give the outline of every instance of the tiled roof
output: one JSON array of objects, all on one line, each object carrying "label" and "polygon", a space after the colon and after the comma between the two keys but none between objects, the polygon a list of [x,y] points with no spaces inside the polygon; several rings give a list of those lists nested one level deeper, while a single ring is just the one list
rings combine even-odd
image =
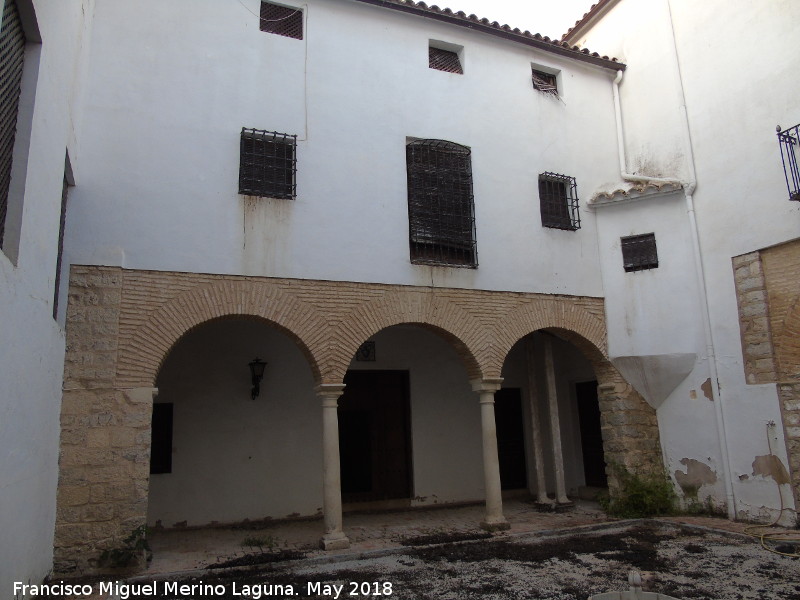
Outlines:
[{"label": "tiled roof", "polygon": [[436,5],[428,6],[424,1],[416,2],[412,0],[355,0],[363,3],[400,11],[464,27],[506,39],[549,52],[613,70],[625,70],[625,65],[616,59],[570,45],[566,42],[514,28],[506,24],[500,24],[496,21],[492,22],[485,18],[480,18],[473,14],[468,15],[462,11],[455,12],[448,8],[441,8]]},{"label": "tiled roof", "polygon": [[613,7],[619,0],[601,0],[591,6],[589,10],[584,14],[582,18],[576,21],[575,25],[562,35],[561,41],[564,42],[574,41],[581,31],[592,22],[597,20],[605,11]]},{"label": "tiled roof", "polygon": [[672,193],[683,189],[683,185],[677,182],[653,181],[632,183],[626,188],[619,188],[609,191],[600,191],[593,195],[589,202],[590,206],[600,206],[614,204],[620,204],[625,202],[658,196]]}]

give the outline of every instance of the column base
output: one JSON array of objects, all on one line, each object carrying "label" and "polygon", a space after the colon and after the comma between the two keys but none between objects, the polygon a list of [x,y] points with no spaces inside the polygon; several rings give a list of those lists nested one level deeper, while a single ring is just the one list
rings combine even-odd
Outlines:
[{"label": "column base", "polygon": [[331,533],[328,533],[323,536],[320,541],[320,547],[324,550],[328,551],[333,550],[346,549],[350,547],[349,538],[342,532],[335,532]]},{"label": "column base", "polygon": [[558,502],[554,504],[554,510],[557,512],[566,512],[572,510],[575,506],[574,502],[568,500],[564,501]]},{"label": "column base", "polygon": [[501,517],[502,520],[492,521],[485,520],[480,523],[480,527],[484,530],[489,532],[493,532],[509,530],[511,526],[505,519]]}]

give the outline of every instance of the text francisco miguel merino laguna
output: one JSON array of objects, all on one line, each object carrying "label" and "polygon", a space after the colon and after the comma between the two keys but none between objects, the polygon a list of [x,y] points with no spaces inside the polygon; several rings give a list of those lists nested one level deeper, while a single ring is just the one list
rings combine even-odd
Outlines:
[{"label": "text francisco miguel merino laguna", "polygon": [[[240,584],[232,581],[229,585],[202,583],[183,584],[173,581],[154,581],[147,583],[127,583],[115,581],[99,582],[99,594],[110,594],[122,600],[127,600],[131,597],[154,596],[161,594],[171,594],[181,598],[185,598],[222,596],[228,593],[254,600],[258,600],[263,597],[273,597],[286,598],[299,595],[304,591],[308,595],[315,594],[319,597],[328,597],[338,600],[341,595],[348,596],[364,594],[375,596],[391,596],[393,591],[391,582],[353,582],[338,584],[327,584],[319,582],[307,582],[303,591],[301,586],[263,583]],[[14,597],[38,596],[61,597],[88,597],[94,592],[92,584],[73,584],[61,582],[35,585],[14,582]]]}]

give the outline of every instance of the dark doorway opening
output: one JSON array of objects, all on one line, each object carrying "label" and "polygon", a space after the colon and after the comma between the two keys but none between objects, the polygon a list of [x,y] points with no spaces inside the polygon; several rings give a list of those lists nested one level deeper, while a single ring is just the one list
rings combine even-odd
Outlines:
[{"label": "dark doorway opening", "polygon": [[342,498],[344,503],[385,500],[411,497],[411,462],[409,376],[407,371],[377,371],[348,371],[344,380],[346,387],[338,408]]},{"label": "dark doorway opening", "polygon": [[527,473],[524,438],[523,415],[520,388],[502,388],[495,393],[495,416],[501,484],[502,490],[522,489],[527,487]]},{"label": "dark doorway opening", "polygon": [[599,405],[597,391],[597,381],[576,383],[576,395],[580,428],[585,481],[587,486],[604,488],[608,486],[606,471],[606,465],[603,448]]}]

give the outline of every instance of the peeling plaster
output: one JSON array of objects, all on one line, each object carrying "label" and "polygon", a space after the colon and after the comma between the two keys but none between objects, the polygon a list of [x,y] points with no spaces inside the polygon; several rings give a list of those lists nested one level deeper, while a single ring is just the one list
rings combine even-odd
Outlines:
[{"label": "peeling plaster", "polygon": [[684,458],[679,461],[688,469],[685,473],[677,469],[674,474],[676,480],[686,496],[696,496],[699,489],[704,485],[712,485],[717,482],[717,474],[707,464],[694,459]]},{"label": "peeling plaster", "polygon": [[791,483],[787,469],[779,458],[770,454],[769,455],[757,456],[752,464],[753,471],[752,476],[761,476],[767,478],[771,478],[779,485]]},{"label": "peeling plaster", "polygon": [[711,384],[711,380],[709,377],[700,387],[704,394],[707,399],[713,401],[713,396]]}]

